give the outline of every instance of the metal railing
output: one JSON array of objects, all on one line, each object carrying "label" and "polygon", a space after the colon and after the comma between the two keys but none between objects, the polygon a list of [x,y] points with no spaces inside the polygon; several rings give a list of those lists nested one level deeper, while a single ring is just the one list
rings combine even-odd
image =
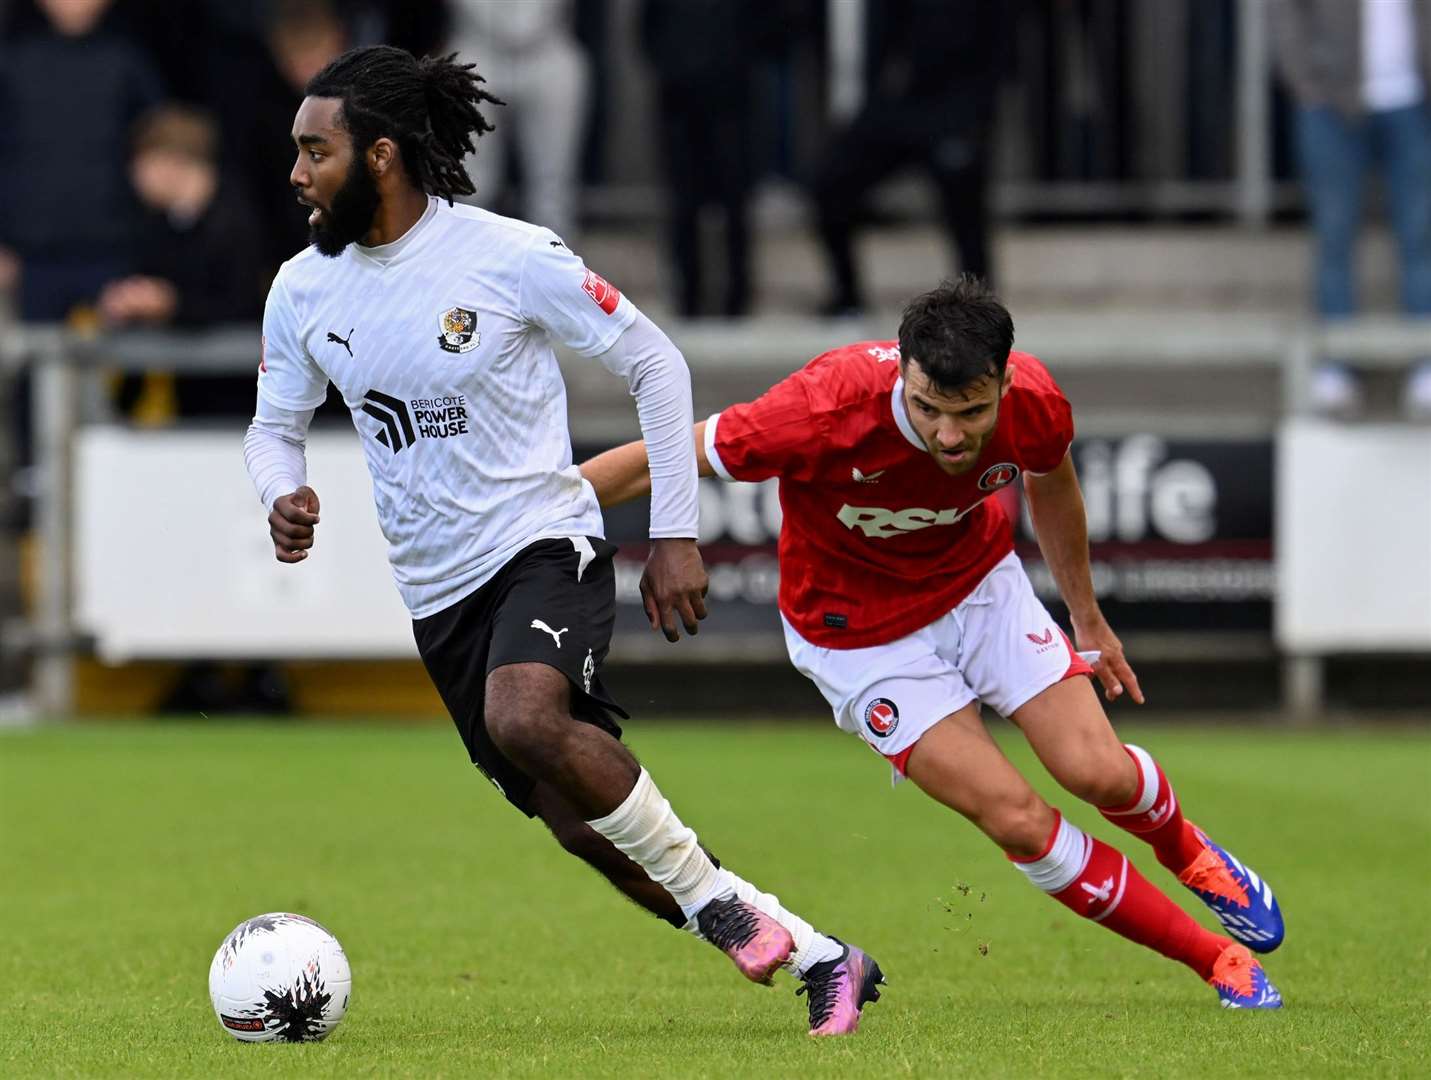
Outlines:
[{"label": "metal railing", "polygon": [[[65,713],[72,701],[73,657],[82,645],[72,617],[72,439],[82,422],[81,392],[86,376],[107,368],[218,374],[250,371],[256,368],[258,328],[228,326],[197,334],[134,332],[98,338],[51,327],[23,327],[0,342],[0,364],[11,371],[26,363],[33,372],[34,460],[40,473],[34,512],[38,556],[35,611],[21,632],[9,631],[6,647],[22,645],[34,654],[34,700],[47,713]],[[1021,339],[1031,351],[1056,355],[1061,373],[1135,367],[1144,379],[1192,365],[1224,372],[1271,369],[1281,377],[1287,416],[1303,415],[1310,407],[1310,382],[1318,358],[1330,356],[1377,368],[1403,368],[1431,351],[1431,331],[1426,324],[1387,318],[1364,318],[1326,326],[1267,318],[1202,315],[1032,316],[1020,322]],[[671,327],[699,383],[705,374],[742,369],[778,377],[788,370],[791,356],[810,356],[853,334],[850,326],[798,320],[756,320],[740,325]],[[1321,707],[1322,657],[1301,655],[1284,658],[1286,699],[1293,708],[1313,712]]]}]

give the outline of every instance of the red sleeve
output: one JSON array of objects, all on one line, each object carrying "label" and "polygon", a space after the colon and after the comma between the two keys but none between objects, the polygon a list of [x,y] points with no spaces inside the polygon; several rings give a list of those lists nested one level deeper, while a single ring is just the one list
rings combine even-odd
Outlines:
[{"label": "red sleeve", "polygon": [[1014,392],[1019,395],[1018,449],[1023,470],[1036,474],[1048,473],[1057,468],[1069,450],[1074,433],[1071,405],[1049,373],[1036,358],[1021,353],[1010,360],[1017,363]]},{"label": "red sleeve", "polygon": [[790,376],[753,401],[732,406],[708,419],[705,435],[706,456],[717,474],[728,480],[757,481],[777,476],[797,480],[811,479],[814,471],[816,452],[822,441],[822,417],[816,413],[811,401],[808,375],[802,370]]}]

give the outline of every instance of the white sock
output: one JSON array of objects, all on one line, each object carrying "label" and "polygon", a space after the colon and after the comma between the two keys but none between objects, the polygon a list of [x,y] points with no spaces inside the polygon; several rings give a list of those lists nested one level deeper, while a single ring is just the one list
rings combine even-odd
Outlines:
[{"label": "white sock", "polygon": [[1072,884],[1084,870],[1090,858],[1091,844],[1086,835],[1076,826],[1060,816],[1049,850],[1038,859],[1025,861],[1014,860],[1015,867],[1024,874],[1034,886],[1049,894],[1057,894]]},{"label": "white sock", "polygon": [[610,814],[587,823],[645,870],[651,878],[669,892],[689,919],[713,899],[731,896],[733,884],[717,869],[698,842],[695,833],[681,822],[643,767],[628,797]]},{"label": "white sock", "polygon": [[[727,874],[734,886],[734,893],[737,898],[753,906],[791,932],[795,947],[790,957],[782,966],[796,976],[803,976],[810,967],[818,963],[839,958],[843,950],[840,943],[816,930],[801,917],[784,909],[773,894],[760,892],[757,888],[737,875],[723,869],[722,873]],[[703,938],[695,919],[691,918],[683,929],[699,938]]]}]

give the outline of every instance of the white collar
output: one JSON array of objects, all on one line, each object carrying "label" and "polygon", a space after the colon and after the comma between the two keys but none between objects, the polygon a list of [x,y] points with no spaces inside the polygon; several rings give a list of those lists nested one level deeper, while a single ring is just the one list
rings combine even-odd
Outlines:
[{"label": "white collar", "polygon": [[425,227],[436,214],[439,200],[429,194],[427,208],[417,221],[398,238],[386,244],[367,247],[355,242],[352,246],[356,254],[385,266],[389,265],[401,257],[404,252],[411,248]]},{"label": "white collar", "polygon": [[902,375],[897,378],[892,391],[891,406],[896,425],[910,444],[923,451],[928,452],[928,448],[916,432],[908,415],[903,393],[904,381]]}]

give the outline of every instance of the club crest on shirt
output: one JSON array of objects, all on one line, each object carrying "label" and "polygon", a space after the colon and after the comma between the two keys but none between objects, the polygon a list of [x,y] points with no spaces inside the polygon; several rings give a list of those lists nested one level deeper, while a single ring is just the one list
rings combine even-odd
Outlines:
[{"label": "club crest on shirt", "polygon": [[444,351],[452,353],[465,353],[477,347],[480,343],[480,333],[476,328],[477,319],[476,312],[470,309],[458,306],[454,306],[442,312],[438,317],[440,332],[437,342]]},{"label": "club crest on shirt", "polygon": [[889,737],[895,731],[899,720],[899,712],[895,703],[890,698],[874,698],[867,706],[864,713],[865,725],[874,736],[881,739]]},{"label": "club crest on shirt", "polygon": [[1020,470],[1016,464],[1006,462],[994,465],[985,470],[978,482],[978,487],[984,491],[992,491],[1006,486],[1019,476]]}]

